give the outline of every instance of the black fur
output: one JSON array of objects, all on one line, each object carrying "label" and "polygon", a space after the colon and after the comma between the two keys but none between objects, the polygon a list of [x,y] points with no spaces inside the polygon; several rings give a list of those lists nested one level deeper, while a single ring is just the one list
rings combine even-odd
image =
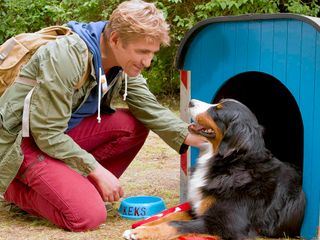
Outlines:
[{"label": "black fur", "polygon": [[263,137],[263,129],[252,112],[244,105],[235,101],[223,100],[220,108],[211,108],[207,111],[224,134],[217,153],[209,160],[206,186],[201,189],[203,197],[212,196],[216,199],[216,203],[201,216],[197,216],[194,220],[188,222],[176,221],[169,224],[178,228],[181,233],[191,233],[189,232],[217,235],[225,239],[236,239],[253,238],[258,235],[269,237],[298,237],[303,219],[305,206],[305,198],[301,184],[301,176],[295,168],[275,158],[270,151],[265,148]]}]

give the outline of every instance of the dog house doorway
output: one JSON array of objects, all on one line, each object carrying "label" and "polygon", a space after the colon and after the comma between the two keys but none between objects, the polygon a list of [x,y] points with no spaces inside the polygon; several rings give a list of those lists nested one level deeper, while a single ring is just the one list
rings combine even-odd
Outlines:
[{"label": "dog house doorway", "polygon": [[266,146],[279,160],[293,164],[298,167],[301,172],[303,167],[303,126],[301,114],[298,106],[293,96],[283,84],[273,76],[259,72],[246,72],[237,75],[229,79],[225,84],[221,86],[212,102],[217,102],[223,98],[233,98],[245,104],[256,116],[259,122],[264,128],[264,137]]}]

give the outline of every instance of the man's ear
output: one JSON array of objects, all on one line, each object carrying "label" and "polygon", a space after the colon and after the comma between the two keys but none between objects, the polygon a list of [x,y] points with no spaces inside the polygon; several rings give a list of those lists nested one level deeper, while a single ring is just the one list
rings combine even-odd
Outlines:
[{"label": "man's ear", "polygon": [[121,43],[120,37],[118,33],[114,31],[113,30],[110,34],[110,36],[108,40],[109,40],[109,43],[112,48],[114,48],[118,47]]}]

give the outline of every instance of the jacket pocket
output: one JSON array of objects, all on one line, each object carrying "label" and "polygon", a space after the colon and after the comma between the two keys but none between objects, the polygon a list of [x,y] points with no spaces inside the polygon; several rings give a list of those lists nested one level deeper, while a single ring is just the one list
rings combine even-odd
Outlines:
[{"label": "jacket pocket", "polygon": [[9,133],[12,134],[16,134],[20,132],[21,128],[22,109],[19,106],[19,104],[13,104],[7,103],[5,104],[0,109],[0,127],[1,127]]},{"label": "jacket pocket", "polygon": [[84,87],[82,87],[80,88],[75,90],[72,97],[72,110],[73,112],[77,110],[83,101],[85,96],[86,91],[85,93]]}]

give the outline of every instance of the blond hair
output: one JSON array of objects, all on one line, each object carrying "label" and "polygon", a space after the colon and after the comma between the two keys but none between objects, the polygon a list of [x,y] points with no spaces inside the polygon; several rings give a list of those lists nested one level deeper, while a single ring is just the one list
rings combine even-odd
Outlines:
[{"label": "blond hair", "polygon": [[126,42],[138,37],[145,37],[149,41],[160,40],[161,44],[168,46],[170,42],[169,31],[169,26],[166,22],[162,12],[156,8],[155,3],[148,3],[141,0],[130,0],[121,3],[112,13],[110,17],[110,22],[106,29],[112,32],[113,31],[117,32],[122,40]]}]

